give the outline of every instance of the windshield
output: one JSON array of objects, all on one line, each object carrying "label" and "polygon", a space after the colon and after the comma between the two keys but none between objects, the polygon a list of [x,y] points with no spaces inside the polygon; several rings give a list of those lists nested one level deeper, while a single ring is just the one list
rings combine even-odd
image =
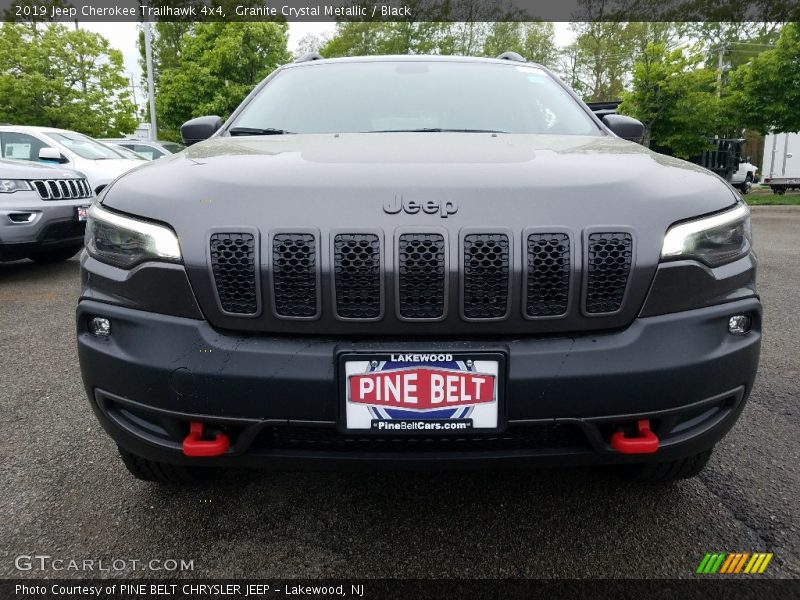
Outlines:
[{"label": "windshield", "polygon": [[124,158],[122,154],[109,147],[81,134],[71,132],[67,133],[57,132],[51,132],[46,134],[49,137],[62,145],[82,158],[94,160],[117,159]]},{"label": "windshield", "polygon": [[600,135],[599,129],[574,99],[541,68],[516,64],[429,61],[379,62],[365,63],[335,63],[285,69],[258,93],[227,130],[233,135],[289,133],[327,133],[401,131],[489,131],[513,133]]}]

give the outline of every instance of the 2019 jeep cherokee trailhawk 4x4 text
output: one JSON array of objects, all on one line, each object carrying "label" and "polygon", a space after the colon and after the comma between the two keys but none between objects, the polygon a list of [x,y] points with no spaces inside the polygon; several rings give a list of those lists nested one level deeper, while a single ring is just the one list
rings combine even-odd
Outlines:
[{"label": "2019 jeep cherokee trailhawk 4x4 text", "polygon": [[113,182],[90,209],[77,320],[80,363],[90,403],[133,474],[148,480],[182,480],[213,466],[259,465],[300,461],[336,462],[397,461],[440,466],[457,463],[618,464],[643,481],[693,476],[737,418],[754,381],[760,347],[761,307],[757,295],[748,210],[731,187],[703,168],[652,152],[626,139],[641,134],[640,123],[614,114],[600,121],[558,79],[541,66],[510,60],[415,56],[309,60],[281,67],[256,88],[224,125],[215,116],[193,120],[182,128],[187,151],[144,166]]}]

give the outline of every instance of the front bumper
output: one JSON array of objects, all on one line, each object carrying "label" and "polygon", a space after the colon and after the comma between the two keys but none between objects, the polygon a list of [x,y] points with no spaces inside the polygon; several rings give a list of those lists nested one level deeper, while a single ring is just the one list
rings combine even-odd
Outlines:
[{"label": "front bumper", "polygon": [[[712,446],[727,432],[741,412],[756,375],[761,337],[761,304],[752,298],[710,307],[637,319],[625,330],[591,335],[506,339],[386,341],[343,339],[274,337],[225,333],[213,329],[206,321],[162,315],[83,299],[77,308],[78,344],[82,376],[93,408],[103,426],[121,447],[141,456],[172,463],[252,466],[297,460],[340,461],[382,460],[435,464],[501,460],[545,464],[596,464],[667,460],[697,453]],[[338,433],[336,427],[339,409],[336,358],[341,353],[418,352],[500,352],[506,355],[505,432],[489,435],[377,437]],[[225,432],[233,443],[225,455],[213,458],[187,458],[180,449],[190,421],[200,421]],[[614,429],[648,418],[661,441],[658,453],[647,455],[620,455],[607,442]],[[86,331],[90,316],[106,316],[113,324],[110,338],[96,338]],[[735,314],[750,314],[754,328],[745,336],[728,334],[728,318]]]},{"label": "front bumper", "polygon": [[85,223],[77,220],[76,211],[78,207],[91,205],[92,199],[41,201],[37,196],[35,200],[14,198],[14,202],[4,202],[0,210],[0,259],[8,260],[28,257],[32,252],[73,246],[77,250],[83,243]]}]

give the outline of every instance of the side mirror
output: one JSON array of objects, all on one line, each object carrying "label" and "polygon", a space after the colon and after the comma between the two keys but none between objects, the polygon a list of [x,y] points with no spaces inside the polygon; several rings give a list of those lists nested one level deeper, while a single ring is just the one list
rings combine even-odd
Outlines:
[{"label": "side mirror", "polygon": [[55,162],[61,164],[69,161],[64,157],[61,154],[58,150],[48,147],[40,148],[38,156],[39,160],[44,161],[51,162]]},{"label": "side mirror", "polygon": [[188,146],[207,139],[211,137],[216,131],[220,129],[223,123],[222,119],[218,116],[204,116],[189,120],[181,126],[181,135],[184,145]]},{"label": "side mirror", "polygon": [[644,131],[644,126],[640,121],[628,116],[614,114],[610,114],[603,117],[602,122],[615,134],[624,139],[638,143],[641,143]]}]

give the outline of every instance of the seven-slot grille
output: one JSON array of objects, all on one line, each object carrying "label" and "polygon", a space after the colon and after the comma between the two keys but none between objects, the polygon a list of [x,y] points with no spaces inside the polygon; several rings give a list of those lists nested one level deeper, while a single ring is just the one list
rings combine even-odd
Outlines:
[{"label": "seven-slot grille", "polygon": [[86,179],[59,179],[55,180],[36,180],[30,182],[42,200],[63,200],[88,198],[92,197],[92,191]]},{"label": "seven-slot grille", "polygon": [[222,309],[230,314],[251,315],[256,313],[258,308],[256,278],[256,250],[255,235],[248,233],[213,233],[210,239],[210,252],[211,264],[218,295]]},{"label": "seven-slot grille", "polygon": [[[325,293],[319,286],[326,281],[337,318],[364,321],[380,319],[386,311],[404,320],[419,321],[444,319],[447,311],[449,282],[459,280],[461,316],[468,320],[504,319],[511,314],[511,290],[522,288],[522,314],[529,319],[563,318],[571,308],[570,298],[580,290],[573,289],[573,272],[585,271],[582,299],[586,316],[613,314],[621,309],[630,278],[633,256],[633,239],[629,232],[593,232],[585,237],[583,266],[577,265],[571,237],[567,232],[525,232],[522,241],[522,266],[516,271],[511,267],[515,235],[495,232],[468,233],[461,238],[460,258],[447,261],[447,239],[441,232],[402,232],[386,257],[381,235],[368,232],[348,232],[331,234],[330,277],[321,277],[320,239],[317,232],[279,232],[270,237],[269,289],[275,313],[279,318],[318,319]],[[221,306],[229,315],[256,315],[259,305],[257,238],[253,233],[216,233],[211,236],[211,265]],[[394,264],[394,297],[384,297],[386,259],[394,257]],[[453,275],[447,266],[459,263],[462,271]],[[514,284],[515,272],[521,281]]]}]

